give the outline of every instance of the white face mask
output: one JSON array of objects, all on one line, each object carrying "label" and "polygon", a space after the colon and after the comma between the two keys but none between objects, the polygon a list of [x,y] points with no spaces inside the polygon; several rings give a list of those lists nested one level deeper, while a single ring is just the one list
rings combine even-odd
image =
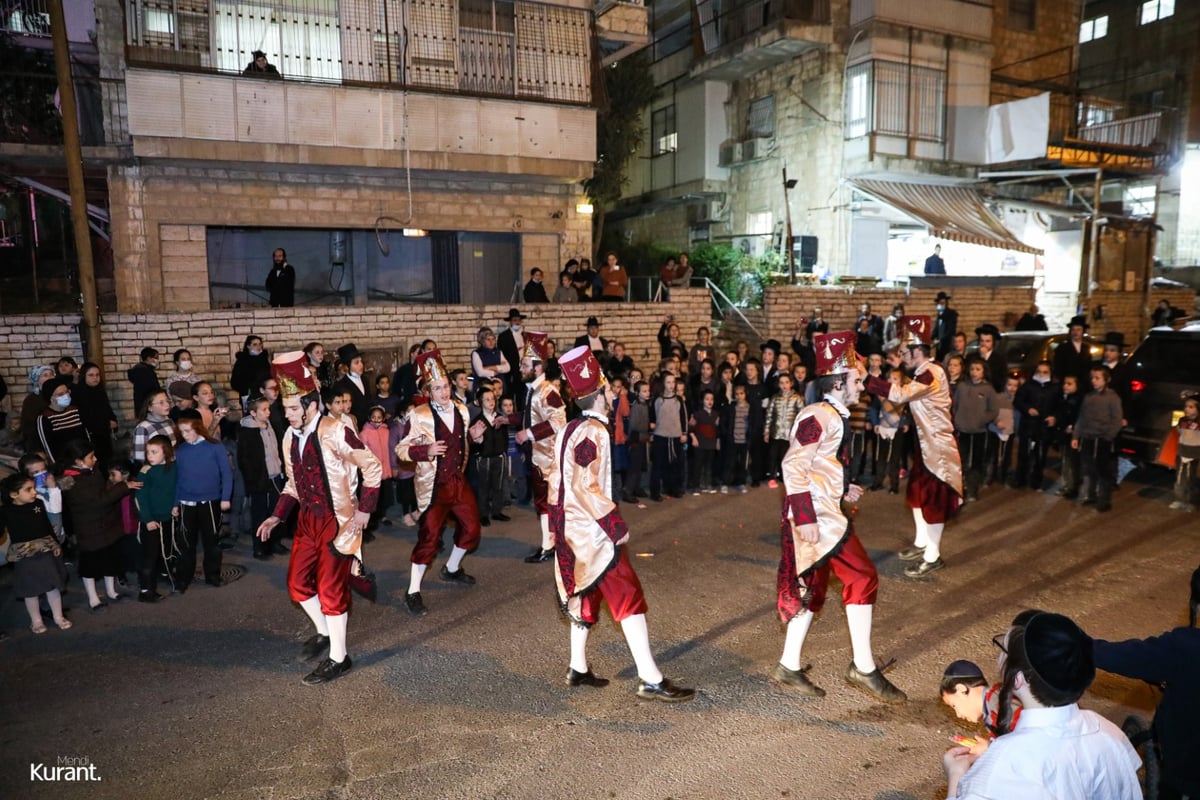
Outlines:
[{"label": "white face mask", "polygon": [[184,371],[187,371],[191,369],[193,364],[190,360],[183,360],[179,362],[179,368]]},{"label": "white face mask", "polygon": [[64,409],[70,406],[71,402],[71,395],[68,393],[55,398],[55,405]]},{"label": "white face mask", "polygon": [[520,331],[522,327],[519,323],[512,323],[510,326],[511,330],[516,331]]},{"label": "white face mask", "polygon": [[945,309],[945,305],[940,303],[936,305],[936,308],[939,312],[944,310]]},{"label": "white face mask", "polygon": [[261,348],[250,348],[248,353],[252,356],[260,356],[263,352]]},{"label": "white face mask", "polygon": [[1050,376],[1036,375],[1036,374],[1031,377],[1034,381],[1040,384],[1047,384],[1050,380]]}]

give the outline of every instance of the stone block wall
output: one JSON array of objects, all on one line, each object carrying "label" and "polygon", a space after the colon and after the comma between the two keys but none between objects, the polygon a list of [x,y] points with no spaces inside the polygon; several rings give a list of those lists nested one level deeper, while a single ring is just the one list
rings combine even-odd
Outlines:
[{"label": "stone block wall", "polygon": [[[1142,293],[1125,292],[1096,291],[1087,302],[1090,310],[1091,323],[1090,334],[1101,335],[1110,331],[1122,332],[1127,343],[1134,344],[1142,338],[1151,326],[1151,314],[1159,301],[1165,299],[1172,305],[1181,309],[1189,314],[1193,314],[1196,292],[1189,288],[1179,289],[1151,290],[1148,305]],[[1096,310],[1103,305],[1103,318],[1095,319]]]},{"label": "stone block wall", "polygon": [[[183,346],[191,350],[198,374],[214,380],[220,392],[230,393],[228,380],[234,357],[248,334],[260,335],[272,354],[301,349],[308,341],[321,341],[329,352],[350,341],[363,350],[396,349],[406,354],[409,346],[426,338],[435,338],[449,368],[469,367],[469,353],[476,345],[475,334],[482,324],[501,329],[508,306],[375,305],[363,307],[306,307],[290,309],[245,309],[180,313],[124,313],[104,315],[101,323],[109,395],[125,430],[133,420],[132,389],[125,377],[126,370],[137,363],[141,348],[152,345],[163,354],[159,371],[162,381],[172,372],[171,352]],[[659,346],[656,337],[665,313],[674,314],[690,345],[696,329],[711,322],[710,299],[707,289],[675,289],[670,303],[607,303],[523,305],[526,329],[547,331],[564,353],[584,331],[588,315],[600,317],[603,337],[622,341],[637,365],[650,370],[658,362]],[[62,354],[84,361],[78,333],[79,315],[10,315],[0,322],[0,369],[17,409],[28,390],[28,369],[37,364],[55,362]]]}]

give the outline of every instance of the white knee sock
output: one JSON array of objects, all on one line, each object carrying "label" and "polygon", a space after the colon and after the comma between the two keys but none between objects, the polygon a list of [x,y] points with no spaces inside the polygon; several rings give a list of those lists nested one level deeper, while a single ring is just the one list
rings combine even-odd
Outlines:
[{"label": "white knee sock", "polygon": [[543,550],[548,550],[552,549],[554,545],[553,538],[550,531],[549,520],[548,514],[543,514],[538,516],[541,529],[541,546]]},{"label": "white knee sock", "polygon": [[940,557],[940,543],[944,528],[944,523],[927,523],[926,527],[927,531],[928,543],[925,550],[924,559],[927,563],[937,561]]},{"label": "white knee sock", "polygon": [[329,658],[334,661],[340,663],[347,657],[347,637],[348,613],[343,613],[339,615],[323,616],[330,640]]},{"label": "white knee sock", "polygon": [[319,634],[325,636],[329,636],[330,634],[325,615],[322,612],[319,597],[315,595],[304,600],[299,603],[301,607],[313,622],[316,629]]},{"label": "white knee sock", "polygon": [[83,582],[90,606],[95,607],[99,605],[101,601],[97,593],[96,581],[92,578],[83,578]]},{"label": "white knee sock", "polygon": [[913,507],[912,511],[915,524],[915,537],[914,546],[920,548],[928,546],[928,541],[927,524],[924,519],[922,509]]},{"label": "white knee sock", "polygon": [[25,607],[30,618],[31,625],[34,627],[40,627],[44,624],[40,610],[39,598],[36,596],[24,598]]},{"label": "white knee sock", "polygon": [[871,645],[871,640],[873,605],[863,604],[845,605],[845,609],[851,640],[854,665],[862,674],[868,674],[875,671],[876,665]]},{"label": "white knee sock", "polygon": [[59,590],[55,589],[46,593],[47,601],[52,611],[53,617],[56,622],[60,622],[64,619],[63,614],[61,594]]},{"label": "white knee sock", "polygon": [[466,550],[457,546],[454,546],[446,564],[446,569],[450,572],[457,572],[460,568],[463,557],[467,554]]},{"label": "white knee sock", "polygon": [[570,651],[570,668],[579,673],[586,673],[588,669],[588,663],[586,653],[586,647],[589,633],[589,629],[575,624],[571,624]]},{"label": "white knee sock", "polygon": [[408,594],[420,593],[421,589],[422,578],[428,566],[414,563],[411,567],[410,576],[410,582],[408,590]]},{"label": "white knee sock", "polygon": [[803,644],[814,617],[813,611],[804,610],[791,619],[787,625],[784,649],[779,663],[789,670],[798,671],[801,666],[801,653]]},{"label": "white knee sock", "polygon": [[654,684],[661,683],[663,677],[654,660],[649,643],[648,628],[645,614],[639,614],[624,619],[621,623],[622,629],[635,662],[639,678],[644,682]]},{"label": "white knee sock", "polygon": [[106,593],[109,599],[117,599],[119,595],[116,588],[116,580],[114,576],[106,576],[104,579]]}]

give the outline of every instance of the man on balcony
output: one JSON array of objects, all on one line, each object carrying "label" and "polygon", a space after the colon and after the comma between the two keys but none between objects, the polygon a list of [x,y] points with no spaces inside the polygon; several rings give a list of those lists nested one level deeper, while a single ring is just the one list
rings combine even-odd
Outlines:
[{"label": "man on balcony", "polygon": [[260,50],[256,50],[252,52],[252,60],[246,67],[243,72],[243,76],[250,77],[283,78],[276,67],[267,61],[266,53]]}]

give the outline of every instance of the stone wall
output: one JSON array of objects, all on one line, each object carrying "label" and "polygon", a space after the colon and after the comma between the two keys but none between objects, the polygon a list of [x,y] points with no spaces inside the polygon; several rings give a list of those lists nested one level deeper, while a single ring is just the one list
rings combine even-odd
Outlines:
[{"label": "stone wall", "polygon": [[[1195,292],[1190,289],[1151,289],[1148,306],[1145,298],[1140,293],[1126,292],[1097,291],[1086,301],[1090,310],[1091,323],[1090,334],[1099,335],[1112,331],[1122,332],[1127,342],[1134,344],[1140,340],[1150,328],[1152,311],[1160,300],[1168,300],[1170,304],[1183,310],[1190,315],[1194,313]],[[1103,306],[1102,318],[1096,319],[1096,311]]]},{"label": "stone wall", "polygon": [[[261,336],[268,350],[277,353],[300,349],[309,341],[321,341],[329,352],[351,340],[361,349],[396,349],[406,355],[409,346],[426,338],[436,339],[450,369],[469,366],[469,353],[475,346],[475,334],[480,325],[501,326],[508,306],[375,305],[364,307],[306,307],[291,309],[244,309],[166,314],[105,314],[101,323],[110,398],[125,428],[133,418],[131,389],[124,372],[137,362],[140,349],[152,345],[163,353],[159,374],[163,381],[174,368],[169,354],[183,346],[191,350],[197,372],[228,391],[228,379],[234,356],[250,333]],[[648,369],[657,363],[659,351],[656,335],[666,313],[674,314],[690,345],[696,329],[711,322],[708,289],[674,289],[670,303],[601,303],[522,306],[526,329],[547,331],[558,343],[560,354],[572,347],[575,337],[585,332],[585,318],[593,314],[601,318],[603,336],[622,341],[637,364]],[[78,335],[79,315],[10,315],[0,322],[0,369],[17,409],[28,389],[28,369],[37,364],[55,362],[62,354],[84,361]]]}]

